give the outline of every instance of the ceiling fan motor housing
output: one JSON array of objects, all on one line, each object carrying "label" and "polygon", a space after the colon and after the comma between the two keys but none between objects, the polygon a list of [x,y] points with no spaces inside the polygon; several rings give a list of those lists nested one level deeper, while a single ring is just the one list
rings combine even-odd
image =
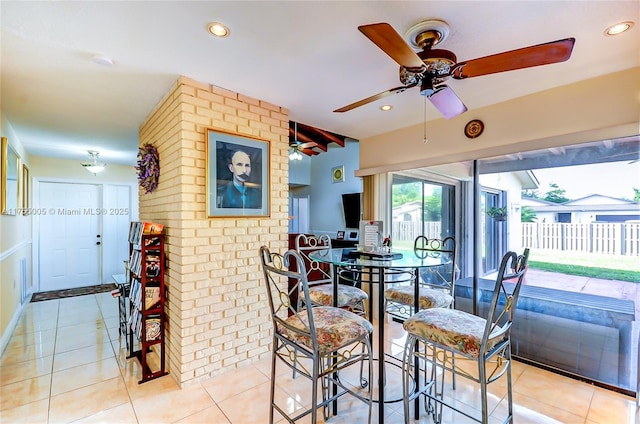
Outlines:
[{"label": "ceiling fan motor housing", "polygon": [[451,73],[451,69],[455,66],[457,59],[454,53],[447,50],[435,49],[437,50],[424,50],[417,54],[423,62],[425,67],[421,72],[413,72],[404,67],[400,67],[399,76],[401,83],[405,85],[416,84],[425,79],[429,79],[432,84],[438,84],[443,82],[448,78]]}]

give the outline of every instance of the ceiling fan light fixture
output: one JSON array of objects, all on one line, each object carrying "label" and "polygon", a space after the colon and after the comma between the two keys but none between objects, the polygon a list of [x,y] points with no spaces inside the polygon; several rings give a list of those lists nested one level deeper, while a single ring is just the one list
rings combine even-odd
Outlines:
[{"label": "ceiling fan light fixture", "polygon": [[81,165],[90,172],[96,175],[101,172],[107,167],[106,163],[102,162],[99,157],[99,152],[88,150],[89,158],[87,161],[81,162]]},{"label": "ceiling fan light fixture", "polygon": [[302,160],[303,158],[302,154],[300,153],[299,148],[297,145],[290,145],[289,154],[289,159],[292,160]]},{"label": "ceiling fan light fixture", "polygon": [[223,24],[218,22],[212,22],[208,24],[207,29],[209,33],[217,37],[223,38],[229,36],[230,34],[229,28]]},{"label": "ceiling fan light fixture", "polygon": [[620,34],[628,30],[632,27],[633,27],[634,23],[630,21],[627,21],[623,22],[617,23],[607,28],[603,33],[607,36],[612,36]]}]

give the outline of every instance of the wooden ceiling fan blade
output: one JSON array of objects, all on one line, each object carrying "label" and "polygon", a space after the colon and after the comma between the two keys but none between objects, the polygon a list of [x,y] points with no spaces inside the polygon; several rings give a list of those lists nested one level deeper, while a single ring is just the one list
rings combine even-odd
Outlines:
[{"label": "wooden ceiling fan blade", "polygon": [[456,94],[452,89],[445,85],[439,87],[428,97],[431,102],[446,119],[450,119],[459,115],[467,111],[467,107]]},{"label": "wooden ceiling fan blade", "polygon": [[418,84],[412,84],[412,85],[397,87],[377,94],[353,103],[338,109],[334,110],[334,112],[339,112],[339,113],[348,111],[367,104],[383,98],[393,94],[400,93],[404,91],[417,85]]},{"label": "wooden ceiling fan blade", "polygon": [[388,23],[377,23],[357,27],[361,32],[389,56],[400,65],[411,70],[417,70],[423,67],[423,62],[420,58],[394,29]]},{"label": "wooden ceiling fan blade", "polygon": [[575,41],[574,37],[500,53],[484,57],[461,62],[456,64],[451,74],[453,78],[458,79],[468,78],[537,66],[544,65],[566,61],[570,58]]}]

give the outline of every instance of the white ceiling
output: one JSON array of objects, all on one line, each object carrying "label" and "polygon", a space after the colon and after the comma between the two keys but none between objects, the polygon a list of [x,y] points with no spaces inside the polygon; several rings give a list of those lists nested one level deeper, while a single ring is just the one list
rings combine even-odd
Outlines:
[{"label": "white ceiling", "polygon": [[[181,74],[290,109],[290,119],[358,139],[419,123],[424,120],[424,99],[415,88],[339,115],[332,110],[399,85],[397,65],[356,29],[359,25],[388,21],[401,35],[417,22],[434,17],[448,22],[452,33],[437,47],[453,51],[460,61],[569,37],[576,39],[573,55],[568,62],[462,80],[447,81],[468,107],[470,120],[474,109],[528,94],[640,65],[640,1],[333,1],[329,2],[169,1],[4,1],[0,2],[1,26],[1,108],[27,151],[32,155],[85,159],[87,149],[98,150],[107,163],[135,164],[138,127]],[[207,22],[220,21],[231,28],[231,37],[216,40],[206,32]],[[637,22],[633,29],[615,38],[602,35],[608,25],[629,20]],[[116,63],[111,67],[99,66],[90,60],[96,54],[108,55]],[[382,113],[378,108],[384,103],[393,104],[394,110]],[[440,118],[438,112],[429,104],[428,119]]]}]

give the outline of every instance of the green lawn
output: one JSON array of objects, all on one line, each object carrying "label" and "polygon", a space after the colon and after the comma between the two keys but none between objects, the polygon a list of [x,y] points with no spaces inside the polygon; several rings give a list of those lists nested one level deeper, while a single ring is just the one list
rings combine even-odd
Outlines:
[{"label": "green lawn", "polygon": [[640,257],[636,257],[581,253],[536,249],[532,249],[529,258],[529,268],[575,275],[586,276],[596,278],[626,281],[631,282],[640,283]]},{"label": "green lawn", "polygon": [[[540,249],[531,249],[529,260],[530,268],[573,275],[577,275],[605,279],[616,280],[640,283],[640,256],[625,256],[581,253]],[[396,249],[413,249],[413,241],[401,241],[393,244]]]}]

